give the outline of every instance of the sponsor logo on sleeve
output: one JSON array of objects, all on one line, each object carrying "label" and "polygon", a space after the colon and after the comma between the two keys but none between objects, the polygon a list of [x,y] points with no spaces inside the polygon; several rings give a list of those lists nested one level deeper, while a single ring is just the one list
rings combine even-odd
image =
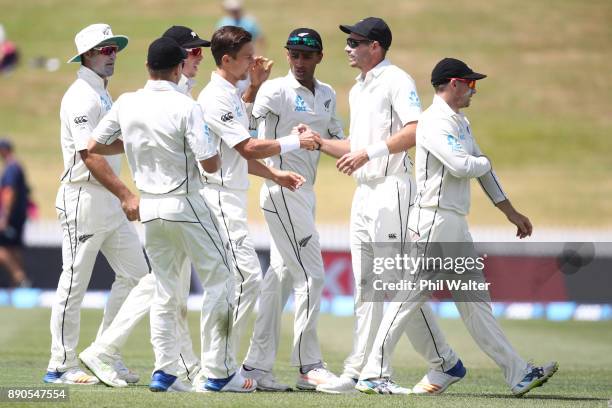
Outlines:
[{"label": "sponsor logo on sleeve", "polygon": [[232,112],[228,112],[224,114],[220,118],[222,122],[227,122],[233,120],[234,117]]},{"label": "sponsor logo on sleeve", "polygon": [[452,135],[448,134],[450,135],[447,135],[447,142],[452,151],[455,152],[463,150],[463,148],[459,141],[458,142],[457,138]]},{"label": "sponsor logo on sleeve", "polygon": [[73,120],[76,125],[79,125],[84,124],[88,122],[88,118],[87,115],[82,115],[80,116],[75,116]]},{"label": "sponsor logo on sleeve", "polygon": [[416,91],[411,91],[409,98],[410,106],[419,108],[421,107],[421,103]]}]

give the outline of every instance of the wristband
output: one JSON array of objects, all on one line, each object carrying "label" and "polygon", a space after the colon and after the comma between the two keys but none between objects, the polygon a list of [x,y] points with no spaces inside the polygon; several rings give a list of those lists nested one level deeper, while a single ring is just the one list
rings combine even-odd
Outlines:
[{"label": "wristband", "polygon": [[367,154],[370,160],[388,155],[389,155],[389,151],[387,145],[384,141],[382,141],[367,146],[366,149]]},{"label": "wristband", "polygon": [[277,139],[280,145],[280,150],[281,148],[280,154],[282,154],[296,150],[300,148],[300,140],[298,135],[290,135]]}]

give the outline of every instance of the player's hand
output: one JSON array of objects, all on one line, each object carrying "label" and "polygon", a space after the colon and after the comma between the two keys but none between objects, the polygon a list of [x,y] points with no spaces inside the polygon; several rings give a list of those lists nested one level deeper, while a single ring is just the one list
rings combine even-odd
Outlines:
[{"label": "player's hand", "polygon": [[369,158],[365,149],[362,149],[357,151],[344,154],[341,158],[337,160],[336,166],[339,171],[347,175],[351,175],[369,161]]},{"label": "player's hand", "polygon": [[512,223],[517,226],[516,236],[522,239],[528,236],[531,236],[533,229],[533,227],[529,219],[525,216],[517,211],[513,211],[508,214],[507,215],[508,220]]},{"label": "player's hand", "polygon": [[121,206],[129,221],[140,220],[139,211],[139,199],[135,194],[131,194],[121,201]]},{"label": "player's hand", "polygon": [[300,148],[308,150],[314,150],[320,148],[320,144],[316,141],[316,137],[320,139],[320,135],[316,132],[310,129],[309,129],[299,134],[300,144]]},{"label": "player's hand", "polygon": [[276,170],[274,176],[273,181],[282,187],[284,187],[292,191],[299,189],[305,181],[304,177],[296,173],[289,171]]},{"label": "player's hand", "polygon": [[268,59],[262,56],[257,56],[253,65],[250,71],[251,86],[258,87],[265,81],[269,78],[274,61]]}]

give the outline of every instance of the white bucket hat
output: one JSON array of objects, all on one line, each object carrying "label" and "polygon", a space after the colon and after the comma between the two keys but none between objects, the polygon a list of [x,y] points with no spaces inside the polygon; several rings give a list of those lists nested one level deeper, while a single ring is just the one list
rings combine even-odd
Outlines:
[{"label": "white bucket hat", "polygon": [[119,50],[120,51],[128,45],[128,37],[121,35],[113,35],[110,25],[104,24],[92,24],[75,35],[75,43],[77,48],[78,54],[66,62],[68,63],[77,62],[81,62],[81,55],[90,50],[103,43],[113,43],[117,45]]}]

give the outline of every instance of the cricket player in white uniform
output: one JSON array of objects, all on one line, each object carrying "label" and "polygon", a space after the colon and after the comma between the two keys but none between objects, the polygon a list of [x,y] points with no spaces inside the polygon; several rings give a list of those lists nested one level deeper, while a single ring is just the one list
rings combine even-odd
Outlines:
[{"label": "cricket player in white uniform", "polygon": [[[362,298],[362,279],[365,273],[371,273],[374,258],[392,255],[376,243],[394,243],[402,247],[406,246],[409,240],[407,224],[416,188],[412,176],[412,163],[406,151],[414,145],[416,126],[421,112],[419,99],[413,79],[405,72],[390,63],[385,55],[391,44],[392,36],[388,25],[380,18],[368,17],[353,25],[341,25],[340,29],[349,35],[345,49],[351,66],[359,68],[361,72],[349,94],[350,112],[350,131],[348,141],[320,140],[321,150],[339,159],[336,166],[340,171],[355,178],[357,182],[351,213],[350,231],[352,266],[355,282],[355,325],[352,351],[344,363],[344,372],[337,380],[317,387],[318,391],[330,393],[355,392],[355,386],[371,350],[383,313],[384,302]],[[458,357],[446,342],[434,318],[430,307],[425,303],[418,314],[414,314],[409,323],[413,330],[407,332],[414,347],[431,366],[444,370],[452,370],[457,366],[462,367]],[[388,377],[376,385],[385,393],[406,394],[409,390],[396,385]],[[430,336],[429,341],[423,341],[421,334]]]},{"label": "cricket player in white uniform", "polygon": [[188,272],[184,265],[186,257],[191,260],[202,281],[203,291],[201,318],[202,369],[209,380],[200,391],[220,391],[251,392],[257,386],[253,380],[243,378],[236,370],[231,334],[233,303],[233,275],[224,247],[224,239],[198,190],[201,186],[197,164],[209,171],[215,171],[220,165],[216,137],[207,130],[199,104],[177,90],[177,85],[182,73],[183,60],[188,55],[174,39],[163,37],[156,40],[149,46],[147,61],[150,79],[142,90],[121,95],[113,108],[95,130],[89,151],[107,154],[125,151],[135,183],[141,194],[140,207],[140,218],[145,227],[145,247],[156,282],[156,290],[151,309],[151,339],[155,355],[155,367],[149,387],[150,391],[168,391],[177,378],[179,348],[177,338],[178,299],[182,296],[181,283]]},{"label": "cricket player in white uniform", "polygon": [[[503,190],[488,158],[482,154],[472,134],[469,121],[460,110],[469,106],[471,98],[476,92],[476,81],[487,76],[475,72],[459,59],[445,58],[433,68],[431,80],[436,92],[433,103],[423,114],[418,123],[416,141],[416,166],[417,196],[414,210],[410,213],[409,227],[414,235],[414,241],[424,257],[431,256],[432,243],[463,243],[460,248],[445,244],[445,251],[464,257],[477,258],[466,220],[470,205],[470,180],[475,177],[494,205],[504,213],[509,221],[517,227],[517,236],[521,239],[532,234],[532,226],[529,219],[514,209]],[[487,289],[482,297],[479,292],[463,291],[451,291],[457,307],[466,327],[480,348],[498,364],[512,393],[519,396],[544,383],[556,372],[558,365],[555,361],[540,367],[525,362],[513,348],[493,315]],[[390,358],[403,331],[412,329],[405,323],[429,297],[431,292],[418,286],[414,290],[406,291],[403,301],[393,302],[385,314],[367,364],[363,370],[357,388],[368,393],[376,391],[375,379],[391,376]],[[413,388],[415,393],[440,393],[459,378],[449,381],[432,372]],[[482,270],[476,268],[461,275],[481,284],[485,282]],[[431,279],[434,272],[420,269],[414,276]],[[422,336],[424,341],[430,340],[424,333],[414,333]]]},{"label": "cricket player in white uniform", "polygon": [[[111,324],[103,334],[97,338],[92,345],[79,354],[79,358],[100,380],[107,385],[115,387],[126,387],[127,383],[112,365],[112,356],[117,354],[121,350],[133,329],[149,311],[155,291],[155,279],[153,274],[147,274],[130,293]],[[186,390],[196,383],[200,369],[200,357],[194,353],[189,330],[187,316],[187,300],[189,295],[191,278],[191,265],[187,259],[185,267],[189,271],[181,275],[185,279],[180,282],[181,288],[181,296],[178,302],[179,312],[177,324],[178,328],[177,338],[180,344],[178,380],[171,385],[172,390]],[[164,32],[163,37],[173,38],[187,53],[178,87],[180,92],[191,97],[191,90],[195,83],[195,78],[198,71],[198,66],[202,60],[202,47],[210,47],[210,42],[202,39],[192,29],[182,26],[173,26]]]},{"label": "cricket player in white uniform", "polygon": [[[320,304],[325,278],[318,233],[315,226],[315,197],[313,189],[320,152],[316,151],[297,150],[290,153],[274,156],[265,161],[276,169],[291,170],[303,175],[306,180],[300,189],[293,192],[267,181],[261,188],[261,205],[271,236],[270,266],[264,277],[259,304],[259,309],[249,349],[243,365],[244,375],[257,380],[259,390],[274,391],[289,391],[292,387],[277,382],[272,372],[280,339],[280,327],[283,308],[292,291],[295,297],[294,337],[291,364],[298,368],[297,388],[314,390],[318,384],[328,382],[336,377],[324,367],[317,331]],[[314,73],[323,56],[321,37],[316,31],[308,28],[297,28],[290,33],[285,47],[290,70],[287,76],[265,82],[257,94],[251,115],[259,122],[259,138],[263,140],[275,140],[278,136],[290,133],[295,125],[304,124],[325,138],[343,139],[344,135],[341,123],[336,115],[336,95],[332,87],[315,79]]]},{"label": "cricket player in white uniform", "polygon": [[[97,255],[101,251],[115,272],[116,278],[112,286],[98,334],[99,337],[110,324],[129,292],[149,270],[135,230],[128,221],[137,219],[138,200],[118,178],[121,156],[104,157],[87,153],[87,144],[92,130],[111,108],[112,100],[107,90],[108,78],[113,75],[116,56],[128,43],[127,37],[113,35],[111,27],[105,24],[94,24],[83,29],[75,37],[78,54],[68,62],[81,62],[77,79],[64,95],[61,105],[61,143],[65,169],[56,200],[56,208],[63,230],[62,256],[63,264],[51,316],[51,355],[44,383],[93,384],[98,382],[97,378],[87,374],[79,368],[76,350],[78,343],[80,327],[80,307],[88,286]],[[122,378],[131,382],[138,381],[124,366],[119,356],[113,356],[113,363],[127,375]]]},{"label": "cricket player in white uniform", "polygon": [[[211,51],[218,69],[212,73],[210,83],[203,89],[198,98],[204,112],[204,118],[211,132],[219,137],[218,149],[222,158],[221,168],[216,172],[203,172],[204,186],[202,193],[209,204],[219,223],[229,237],[230,256],[236,268],[236,294],[234,314],[234,344],[238,346],[241,333],[260,293],[261,269],[258,258],[248,233],[247,216],[247,205],[248,173],[263,177],[293,191],[303,183],[304,178],[298,174],[269,167],[257,160],[303,148],[313,150],[316,146],[312,132],[303,132],[298,137],[297,130],[276,140],[260,140],[251,138],[249,132],[250,113],[244,101],[252,103],[260,86],[269,76],[270,68],[262,57],[255,58],[250,34],[239,27],[228,26],[218,29],[211,38]],[[236,86],[237,81],[248,78],[249,74],[251,79],[250,87],[242,95]]]}]

